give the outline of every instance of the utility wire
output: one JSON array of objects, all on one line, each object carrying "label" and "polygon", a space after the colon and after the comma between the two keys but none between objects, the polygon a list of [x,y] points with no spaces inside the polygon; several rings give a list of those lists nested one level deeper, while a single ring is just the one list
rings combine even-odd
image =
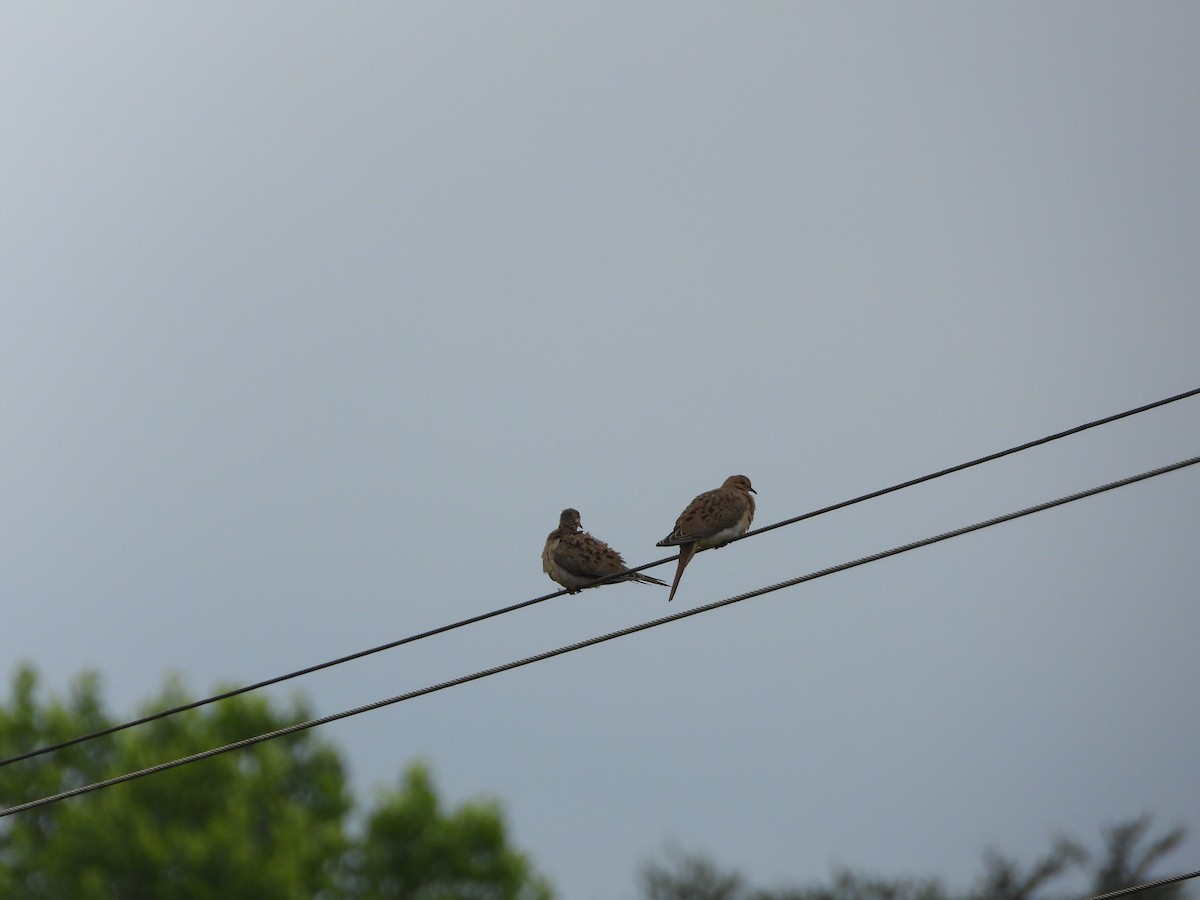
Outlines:
[{"label": "utility wire", "polygon": [[[412,635],[285,674],[233,689],[205,698],[162,710],[122,723],[37,748],[0,760],[1,767],[111,734],[295,678],[414,642],[542,602],[566,594],[566,589],[554,592]],[[596,582],[601,583],[614,576],[608,576]],[[668,557],[664,562],[676,557]]]},{"label": "utility wire", "polygon": [[1185,399],[1200,394],[1200,387],[1162,399],[1145,405],[1092,421],[1034,440],[913,479],[861,495],[852,499],[828,506],[788,519],[750,531],[736,540],[740,540],[840,509],[929,481],[1007,456],[1103,425]]},{"label": "utility wire", "polygon": [[[170,708],[1,759],[0,767],[45,754],[256,690],[444,633],[562,596],[569,592],[560,590],[340,657]],[[1198,395],[1200,387],[1089,422],[916,478],[874,491],[751,531],[735,540],[740,540],[926,482],[1100,426]],[[627,570],[637,573],[679,558],[676,554]],[[587,587],[602,584],[617,576],[606,576],[590,583]]]},{"label": "utility wire", "polygon": [[1137,885],[1090,897],[1086,900],[1110,900],[1117,897],[1163,886],[1179,882],[1200,876],[1200,869],[1191,872]]},{"label": "utility wire", "polygon": [[769,593],[863,565],[1016,519],[1200,463],[1200,455],[1181,461],[999,516],[741,594],[499,665],[365,705],[289,726],[207,750],[0,810],[0,818],[192,763],[429,694],[663,625]]}]

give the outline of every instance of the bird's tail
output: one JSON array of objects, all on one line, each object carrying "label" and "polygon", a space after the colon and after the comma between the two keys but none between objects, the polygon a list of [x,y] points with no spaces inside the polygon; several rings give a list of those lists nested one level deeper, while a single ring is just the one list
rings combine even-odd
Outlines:
[{"label": "bird's tail", "polygon": [[695,542],[681,545],[677,569],[673,581],[668,599],[669,603],[673,598],[684,570],[695,552]]},{"label": "bird's tail", "polygon": [[640,573],[629,573],[629,579],[639,583],[656,585],[661,586],[668,586],[666,582],[650,576]]}]

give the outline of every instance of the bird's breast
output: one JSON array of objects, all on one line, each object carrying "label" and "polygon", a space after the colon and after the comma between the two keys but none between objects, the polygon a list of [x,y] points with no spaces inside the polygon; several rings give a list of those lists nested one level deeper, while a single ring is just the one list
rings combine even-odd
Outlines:
[{"label": "bird's breast", "polygon": [[695,546],[696,551],[720,547],[732,540],[745,534],[749,527],[753,515],[749,510],[733,525],[715,533],[710,536],[697,540]]}]

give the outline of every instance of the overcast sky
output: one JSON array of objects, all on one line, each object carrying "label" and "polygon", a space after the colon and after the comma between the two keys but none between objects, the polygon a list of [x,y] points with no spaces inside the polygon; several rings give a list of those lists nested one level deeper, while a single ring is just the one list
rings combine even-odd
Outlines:
[{"label": "overcast sky", "polygon": [[[28,659],[59,692],[85,667],[101,672],[111,710],[125,717],[176,671],[194,693],[265,678],[553,590],[538,557],[564,506],[635,564],[650,561],[687,501],[737,472],[754,480],[759,526],[1200,385],[1200,8],[1193,3],[917,4],[240,3],[9,5],[0,15],[0,302],[3,678]],[[1148,811],[1194,832],[1163,873],[1200,860],[1198,522],[1200,466],[1019,521],[330,726],[321,733],[345,749],[360,797],[421,756],[451,801],[489,793],[503,800],[517,839],[567,899],[632,898],[636,867],[669,843],[709,853],[764,884],[825,878],[833,865],[969,881],[986,846],[1029,860],[1060,831],[1096,843],[1100,827]],[[1200,398],[696,557],[670,607],[665,589],[623,584],[560,599],[302,680],[318,713],[330,713],[737,593],[1200,453]]]}]

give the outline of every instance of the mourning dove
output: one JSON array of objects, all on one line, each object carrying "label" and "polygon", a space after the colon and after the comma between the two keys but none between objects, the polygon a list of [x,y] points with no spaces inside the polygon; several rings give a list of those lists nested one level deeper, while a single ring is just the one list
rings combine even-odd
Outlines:
[{"label": "mourning dove", "polygon": [[726,479],[720,488],[702,493],[693,499],[676,521],[675,527],[667,537],[657,543],[660,547],[679,546],[680,552],[677,569],[668,600],[672,600],[684,570],[697,551],[720,547],[745,533],[751,524],[755,510],[754,491],[748,478],[742,475],[734,475]]},{"label": "mourning dove", "polygon": [[550,578],[564,587],[571,593],[577,593],[581,588],[599,586],[589,583],[605,576],[614,576],[607,582],[630,581],[666,586],[665,582],[640,573],[628,572],[621,555],[606,543],[581,530],[579,512],[571,507],[561,512],[559,527],[548,535],[542,555],[543,569]]}]

